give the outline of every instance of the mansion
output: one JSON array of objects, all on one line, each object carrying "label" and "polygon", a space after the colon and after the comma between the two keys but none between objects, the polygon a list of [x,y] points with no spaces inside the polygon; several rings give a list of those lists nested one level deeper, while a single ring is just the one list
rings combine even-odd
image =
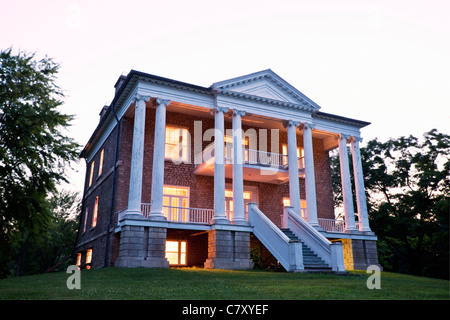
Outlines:
[{"label": "mansion", "polygon": [[[317,104],[269,69],[214,83],[208,88],[133,70],[119,77],[115,85],[115,94],[111,104],[101,109],[99,123],[80,155],[87,163],[81,215],[76,247],[77,265],[92,268],[112,266],[161,268],[191,266],[228,269],[250,269],[257,263],[264,267],[281,267],[289,272],[325,270],[337,272],[365,268],[378,263],[376,242],[377,237],[370,229],[359,146],[361,139],[360,130],[370,123],[323,112]],[[344,218],[335,219],[329,152],[335,149],[339,152],[344,211]],[[354,175],[352,184],[349,156],[351,155]]]}]

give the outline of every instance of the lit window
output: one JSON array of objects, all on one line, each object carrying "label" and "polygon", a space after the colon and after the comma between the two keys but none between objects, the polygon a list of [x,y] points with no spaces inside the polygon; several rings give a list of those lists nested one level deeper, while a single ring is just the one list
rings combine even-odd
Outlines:
[{"label": "lit window", "polygon": [[[226,189],[225,192],[225,208],[227,219],[232,220],[233,218],[233,204],[234,204],[233,200],[234,198],[232,189]],[[246,219],[247,219],[248,208],[247,204],[251,202],[252,198],[252,191],[244,191],[243,194]]]},{"label": "lit window", "polygon": [[86,232],[87,223],[88,215],[88,208],[86,208],[86,210],[84,222],[84,227],[83,232]]},{"label": "lit window", "polygon": [[[302,200],[301,198],[300,202],[300,206],[301,214],[302,218],[306,219],[307,215],[307,204],[306,200]],[[290,206],[290,198],[288,197],[284,197],[282,198],[283,206],[285,207]]]},{"label": "lit window", "polygon": [[98,176],[100,176],[102,173],[103,164],[104,154],[104,150],[103,148],[100,155],[99,170]]},{"label": "lit window", "polygon": [[[299,147],[297,147],[297,151],[298,163],[299,168],[304,168],[304,149]],[[288,157],[287,159],[288,152],[288,148],[286,144],[283,144],[282,147],[282,154],[286,157],[283,157],[283,165],[288,165]]]},{"label": "lit window", "polygon": [[93,211],[92,223],[92,227],[95,227],[97,223],[98,207],[98,196],[97,196],[95,201],[95,205]]},{"label": "lit window", "polygon": [[174,127],[166,127],[165,138],[165,158],[170,160],[174,160],[182,162],[188,162],[190,154],[189,143],[188,130],[186,129]]},{"label": "lit window", "polygon": [[166,241],[166,257],[169,262],[170,265],[186,265],[186,241]]},{"label": "lit window", "polygon": [[92,249],[88,249],[86,253],[86,264],[91,263],[92,261]]},{"label": "lit window", "polygon": [[93,174],[95,165],[95,161],[94,160],[91,164],[90,176],[89,181],[89,188],[92,184],[93,178]]},{"label": "lit window", "polygon": [[188,212],[189,213],[187,209],[183,209],[189,207],[189,187],[163,186],[163,198],[164,214],[166,218],[170,221],[189,222]]},{"label": "lit window", "polygon": [[77,253],[77,256],[76,265],[79,266],[81,265],[81,253]]}]

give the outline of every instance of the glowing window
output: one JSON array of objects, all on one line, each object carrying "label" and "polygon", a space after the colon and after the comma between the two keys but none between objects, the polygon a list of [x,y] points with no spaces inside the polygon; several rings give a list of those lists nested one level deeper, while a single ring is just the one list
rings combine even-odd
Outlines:
[{"label": "glowing window", "polygon": [[169,262],[169,265],[186,265],[186,241],[174,241],[170,240],[166,241],[166,257]]},{"label": "glowing window", "polygon": [[77,256],[76,265],[79,266],[81,265],[81,253],[77,253]]},{"label": "glowing window", "polygon": [[94,160],[91,164],[90,176],[89,181],[89,188],[92,184],[93,178],[93,174],[95,165],[95,161]]},{"label": "glowing window", "polygon": [[95,227],[97,223],[98,207],[98,195],[96,198],[95,205],[93,211],[92,223],[92,227]]},{"label": "glowing window", "polygon": [[[297,147],[297,151],[298,163],[299,168],[304,168],[304,149],[299,147]],[[286,144],[283,144],[282,147],[282,154],[285,156],[289,155],[288,154],[288,148]],[[288,165],[288,161],[287,157],[283,157],[283,165]]]},{"label": "glowing window", "polygon": [[88,208],[86,208],[86,210],[84,222],[84,227],[83,232],[86,232],[87,223],[88,215]]},{"label": "glowing window", "polygon": [[[306,200],[301,199],[300,202],[300,204],[301,216],[306,219],[307,215],[307,204]],[[283,202],[283,206],[286,207],[291,205],[290,202],[290,198],[286,197],[283,197],[282,202]]]},{"label": "glowing window", "polygon": [[103,148],[100,155],[99,170],[98,176],[100,176],[102,173],[103,164],[104,154],[104,150]]},{"label": "glowing window", "polygon": [[175,160],[183,162],[188,162],[189,154],[189,134],[187,129],[175,127],[166,127],[165,138],[165,159]]},{"label": "glowing window", "polygon": [[170,221],[187,222],[189,219],[189,213],[188,209],[183,209],[189,207],[189,187],[163,186],[163,204],[164,214],[166,218]]},{"label": "glowing window", "polygon": [[86,264],[91,263],[92,261],[92,249],[88,249],[86,253]]}]

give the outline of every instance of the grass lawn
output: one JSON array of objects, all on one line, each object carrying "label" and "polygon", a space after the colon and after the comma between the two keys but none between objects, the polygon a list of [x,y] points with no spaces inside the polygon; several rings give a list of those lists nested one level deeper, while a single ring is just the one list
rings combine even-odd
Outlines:
[{"label": "grass lawn", "polygon": [[234,300],[249,299],[253,300],[278,299],[286,300],[309,299],[402,299],[439,299],[450,300],[449,281],[384,272],[381,273],[381,289],[369,290],[366,285],[368,274],[356,271],[346,275],[302,273],[290,273],[263,271],[239,271],[192,269],[188,268],[178,269],[138,269],[106,268],[105,269],[81,270],[81,290],[69,290],[66,286],[66,280],[71,275],[63,272],[4,279],[0,281],[0,299],[114,299],[177,300],[182,299],[193,300],[197,299],[208,300],[219,299]]}]

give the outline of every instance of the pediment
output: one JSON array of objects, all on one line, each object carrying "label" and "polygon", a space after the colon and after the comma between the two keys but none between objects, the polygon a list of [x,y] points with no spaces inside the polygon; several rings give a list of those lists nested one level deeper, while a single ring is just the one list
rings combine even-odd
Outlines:
[{"label": "pediment", "polygon": [[276,74],[271,70],[269,69],[258,72],[214,83],[212,87],[216,89],[224,90],[254,96],[295,104],[307,104],[317,111],[320,107],[298,90]]}]

